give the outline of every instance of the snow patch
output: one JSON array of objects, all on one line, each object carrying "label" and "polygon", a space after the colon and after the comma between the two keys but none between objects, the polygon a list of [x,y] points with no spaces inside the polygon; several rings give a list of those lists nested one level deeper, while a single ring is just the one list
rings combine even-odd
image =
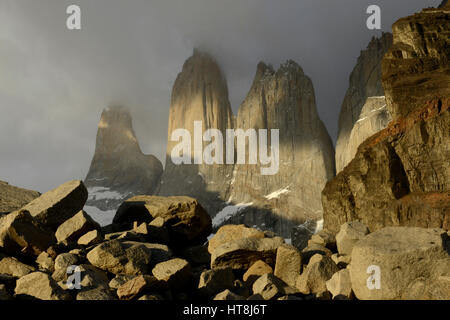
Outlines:
[{"label": "snow patch", "polygon": [[246,208],[254,204],[251,202],[249,203],[240,203],[235,205],[231,205],[227,206],[220,211],[213,219],[212,221],[213,227],[217,227],[223,223],[233,216],[241,212]]},{"label": "snow patch", "polygon": [[112,191],[108,188],[102,187],[91,187],[93,188],[88,188],[89,198],[89,200],[98,200],[113,199],[117,199],[119,200],[124,198],[124,195],[121,194],[115,191]]},{"label": "snow patch", "polygon": [[105,226],[111,224],[115,215],[116,211],[117,210],[113,210],[103,211],[96,207],[90,206],[84,206],[84,211],[88,214],[97,222],[102,226]]},{"label": "snow patch", "polygon": [[323,224],[324,220],[322,219],[317,221],[316,222],[316,227],[314,233],[315,234],[321,231],[322,229],[323,231]]},{"label": "snow patch", "polygon": [[290,192],[289,187],[287,187],[283,189],[280,189],[271,193],[270,194],[265,196],[266,199],[269,200],[276,198],[279,198],[280,195]]}]

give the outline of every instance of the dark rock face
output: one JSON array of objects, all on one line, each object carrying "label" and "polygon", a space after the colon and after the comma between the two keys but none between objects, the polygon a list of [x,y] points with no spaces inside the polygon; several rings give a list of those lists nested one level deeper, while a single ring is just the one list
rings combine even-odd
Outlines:
[{"label": "dark rock face", "polygon": [[21,208],[33,200],[40,196],[39,192],[24,189],[9,185],[7,182],[0,181],[0,215],[12,212],[17,210]]},{"label": "dark rock face", "polygon": [[293,61],[288,61],[276,71],[271,67],[261,62],[258,65],[253,84],[238,113],[236,127],[244,130],[251,129],[279,129],[279,171],[273,175],[261,175],[261,168],[267,165],[235,164],[229,201],[236,203],[253,203],[238,214],[228,221],[235,224],[244,223],[251,225],[265,226],[276,233],[289,237],[292,227],[308,220],[319,220],[323,216],[320,195],[325,183],[333,177],[335,173],[333,145],[326,129],[319,117],[316,109],[314,89],[310,78],[305,75],[301,67]]},{"label": "dark rock face", "polygon": [[386,226],[403,226],[436,227],[448,230],[450,226],[450,169],[448,160],[450,156],[450,113],[449,108],[450,84],[450,40],[449,10],[426,9],[420,13],[397,21],[393,26],[394,43],[382,62],[383,85],[386,93],[387,107],[393,118],[393,122],[385,129],[366,140],[359,148],[354,160],[334,179],[328,183],[323,191],[324,227],[337,233],[339,225],[348,221],[360,220],[366,224],[372,232]]},{"label": "dark rock face", "polygon": [[[350,76],[350,83],[343,102],[339,118],[339,122],[338,137],[336,145],[336,171],[340,172],[354,156],[354,152],[348,151],[356,144],[355,148],[362,142],[352,137],[352,130],[360,119],[363,108],[367,103],[369,98],[376,97],[383,99],[384,91],[381,81],[381,62],[385,54],[392,44],[392,34],[384,32],[381,38],[373,38],[369,44],[366,50],[362,51],[358,59],[357,63]],[[369,136],[384,128],[387,123],[384,121],[365,130],[370,132]],[[385,104],[384,100],[382,103],[378,108]]]},{"label": "dark rock face", "polygon": [[[232,165],[220,165],[194,164],[194,121],[202,121],[202,133],[209,129],[219,129],[225,138],[226,130],[234,128],[232,111],[228,98],[228,90],[226,81],[216,61],[209,55],[195,50],[193,55],[184,63],[182,71],[177,77],[173,87],[169,117],[168,139],[166,164],[161,183],[159,194],[163,196],[170,196],[187,195],[197,199],[212,216],[223,206],[228,193],[233,167]],[[173,163],[171,156],[173,149],[179,142],[171,140],[172,132],[177,129],[185,129],[189,131],[191,136],[191,148],[189,156],[192,164],[185,164],[177,165]],[[210,143],[203,142],[203,147]],[[226,150],[224,141],[223,150]]]},{"label": "dark rock face", "polygon": [[[98,127],[95,153],[88,173],[85,182],[89,192],[89,198],[86,206],[98,208],[102,211],[116,210],[124,200],[135,195],[148,194],[153,194],[158,184],[163,170],[162,165],[158,159],[152,155],[144,155],[141,150],[132,126],[132,119],[129,110],[123,107],[108,107],[103,112]],[[88,213],[101,222],[102,218],[95,215],[88,209]]]}]

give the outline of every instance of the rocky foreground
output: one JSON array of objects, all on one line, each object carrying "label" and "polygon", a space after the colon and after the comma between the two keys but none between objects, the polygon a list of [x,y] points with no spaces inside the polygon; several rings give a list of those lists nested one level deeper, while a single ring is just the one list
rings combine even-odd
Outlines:
[{"label": "rocky foreground", "polygon": [[272,300],[351,299],[450,299],[450,233],[441,229],[430,229],[410,227],[387,227],[372,233],[359,221],[344,223],[336,235],[325,229],[313,235],[301,251],[277,235],[241,225],[224,225],[208,241],[212,228],[210,216],[195,199],[188,197],[139,196],[127,200],[119,208],[112,224],[102,228],[82,209],[88,196],[86,188],[81,181],[70,181],[38,197],[20,209],[3,215],[0,219],[0,300],[21,299],[63,300]]}]

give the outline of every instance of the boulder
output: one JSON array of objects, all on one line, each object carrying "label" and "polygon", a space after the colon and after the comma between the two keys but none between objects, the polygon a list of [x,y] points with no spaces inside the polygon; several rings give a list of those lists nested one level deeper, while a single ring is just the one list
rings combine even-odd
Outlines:
[{"label": "boulder", "polygon": [[169,197],[151,196],[137,196],[129,199],[120,206],[114,218],[113,222],[118,224],[129,225],[135,221],[142,222],[149,222],[155,218],[160,217],[164,219],[164,225],[168,228],[170,236],[171,242],[182,246],[193,244],[200,244],[205,242],[207,236],[211,233],[212,227],[211,217],[195,199],[184,196]]},{"label": "boulder", "polygon": [[355,243],[361,239],[369,233],[367,226],[362,223],[358,221],[352,221],[342,225],[339,232],[336,236],[337,247],[339,254],[344,255],[351,255],[352,250]]},{"label": "boulder", "polygon": [[137,276],[131,275],[117,274],[109,283],[109,287],[112,289],[117,289],[124,284],[131,280],[135,278]]},{"label": "boulder", "polygon": [[107,289],[103,287],[93,287],[95,288],[91,288],[78,292],[76,296],[76,300],[87,301],[100,301],[105,300],[103,301],[117,300],[113,294]]},{"label": "boulder", "polygon": [[135,231],[131,230],[129,231],[124,231],[106,234],[105,235],[105,240],[115,240],[128,241],[145,242],[145,239],[144,235],[136,233]]},{"label": "boulder", "polygon": [[80,245],[85,246],[89,246],[97,244],[103,241],[103,237],[99,230],[93,230],[91,231],[90,231],[80,237],[77,242]]},{"label": "boulder", "polygon": [[256,280],[252,286],[254,294],[260,294],[265,300],[269,300],[276,299],[282,296],[286,293],[284,289],[286,287],[286,283],[285,283],[280,279],[274,275],[270,273],[263,275]]},{"label": "boulder", "polygon": [[170,241],[170,237],[169,232],[165,224],[164,218],[160,217],[157,217],[148,224],[147,229],[148,230],[147,239],[150,241],[154,241],[164,243],[169,243]]},{"label": "boulder", "polygon": [[15,293],[16,297],[21,298],[28,299],[51,300],[70,300],[70,295],[64,292],[54,279],[51,278],[48,274],[43,272],[37,271],[24,276],[17,280],[17,284],[15,289]]},{"label": "boulder", "polygon": [[153,269],[152,272],[156,279],[164,281],[173,289],[179,289],[183,287],[188,284],[191,279],[192,273],[190,264],[186,260],[177,258],[166,261],[158,263]]},{"label": "boulder", "polygon": [[348,269],[342,269],[334,274],[326,283],[326,287],[329,292],[333,295],[333,299],[344,300],[351,299],[353,296],[352,286],[350,277],[350,273]]},{"label": "boulder", "polygon": [[151,261],[151,249],[147,248],[145,244],[136,242],[112,240],[111,241],[105,242],[99,245],[93,249],[87,254],[87,258],[91,264],[103,270],[116,274],[122,274],[135,275],[146,274],[149,269],[149,265]]},{"label": "boulder", "polygon": [[309,220],[304,223],[300,225],[293,227],[291,231],[291,241],[292,245],[296,247],[300,251],[307,247],[308,243],[308,242],[314,234],[317,227],[317,222],[314,220]]},{"label": "boulder", "polygon": [[234,293],[227,289],[217,294],[213,299],[214,300],[245,300],[245,298]]},{"label": "boulder", "polygon": [[302,257],[300,252],[296,248],[291,245],[284,244],[277,249],[276,261],[275,266],[274,275],[292,287],[295,287],[297,277],[299,276],[302,270]]},{"label": "boulder", "polygon": [[215,235],[209,240],[208,249],[209,253],[213,253],[216,248],[224,243],[228,242],[232,242],[241,239],[248,239],[252,238],[256,239],[260,239],[265,237],[264,232],[253,228],[250,228],[244,225],[225,225],[218,229]]},{"label": "boulder", "polygon": [[233,290],[234,286],[234,282],[235,278],[232,269],[228,267],[224,268],[220,268],[212,270],[205,270],[200,276],[200,280],[198,285],[199,293],[204,296],[210,297],[214,296],[219,293],[225,289]]},{"label": "boulder", "polygon": [[54,271],[52,275],[53,279],[57,280],[55,281],[60,281],[67,278],[67,268],[70,266],[75,265],[77,264],[79,260],[78,256],[70,253],[62,253],[56,257],[54,265]]},{"label": "boulder", "polygon": [[55,239],[52,233],[42,227],[40,223],[33,218],[28,211],[20,210],[11,213],[0,218],[0,247],[7,253],[14,255],[23,254],[37,256],[44,251],[54,243]]},{"label": "boulder", "polygon": [[0,274],[10,275],[11,276],[19,278],[24,276],[35,271],[35,268],[31,266],[25,264],[17,260],[16,258],[12,257],[4,257],[4,258],[0,260]]},{"label": "boulder", "polygon": [[307,265],[309,262],[311,257],[317,254],[324,255],[330,257],[332,256],[332,254],[331,250],[330,250],[324,246],[316,243],[310,243],[307,247],[303,249],[301,253],[302,257],[302,264],[303,264]]},{"label": "boulder", "polygon": [[146,275],[140,275],[128,281],[120,286],[117,290],[117,296],[122,300],[130,300],[136,297],[141,294],[144,290],[152,288],[155,289],[160,289],[164,287],[161,283],[162,281],[157,280],[155,277]]},{"label": "boulder", "polygon": [[46,252],[42,252],[37,258],[36,261],[36,263],[39,267],[42,270],[50,272],[53,272],[54,270],[55,263],[52,257]]},{"label": "boulder", "polygon": [[327,291],[326,283],[333,275],[335,273],[339,271],[339,269],[336,264],[332,261],[330,257],[317,254],[310,259],[309,263],[304,271],[297,279],[296,283],[296,287],[301,293],[306,294],[317,294],[322,293]]},{"label": "boulder", "polygon": [[331,256],[332,260],[337,264],[339,268],[344,269],[348,266],[351,260],[351,256],[349,255],[343,255],[336,253]]},{"label": "boulder", "polygon": [[326,229],[324,229],[313,235],[312,236],[308,243],[315,243],[323,246],[327,248],[333,252],[336,251],[336,238],[335,234],[330,231]]},{"label": "boulder", "polygon": [[275,266],[276,254],[277,248],[283,244],[285,240],[279,237],[274,238],[247,238],[225,243],[217,247],[213,252],[211,258],[211,268],[214,268],[230,266],[234,269],[246,270],[256,261],[261,260],[272,266]]},{"label": "boulder", "polygon": [[352,252],[352,260],[349,268],[352,285],[356,297],[361,300],[424,299],[450,299],[449,283],[446,279],[450,278],[450,239],[446,231],[439,229],[429,229],[414,227],[387,227],[368,235],[356,243]]},{"label": "boulder", "polygon": [[82,210],[75,215],[60,225],[56,231],[55,235],[58,242],[66,241],[71,242],[75,242],[83,235],[88,232],[93,230],[100,229],[100,225],[96,222],[85,212]]},{"label": "boulder", "polygon": [[72,217],[81,210],[82,210],[88,197],[88,192],[82,181],[74,180],[65,183],[56,188],[45,193],[25,206],[23,209],[30,212],[30,214],[45,226],[50,228],[54,231],[65,221]]},{"label": "boulder", "polygon": [[244,273],[243,278],[243,279],[245,283],[248,287],[252,287],[253,283],[261,276],[268,273],[273,273],[273,269],[268,264],[261,260],[258,260],[250,266],[250,268]]}]

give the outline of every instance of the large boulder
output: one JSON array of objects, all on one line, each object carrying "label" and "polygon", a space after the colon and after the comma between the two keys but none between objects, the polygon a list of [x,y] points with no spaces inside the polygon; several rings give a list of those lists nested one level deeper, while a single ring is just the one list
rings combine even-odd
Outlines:
[{"label": "large boulder", "polygon": [[309,263],[304,271],[297,279],[296,283],[296,287],[301,293],[306,294],[322,294],[327,291],[326,283],[333,275],[340,270],[330,257],[317,254],[310,259]]},{"label": "large boulder", "polygon": [[387,227],[366,236],[356,243],[352,252],[352,259],[349,267],[353,290],[357,298],[362,300],[397,299],[450,299],[449,281],[450,273],[450,237],[443,229],[429,229],[414,227]]},{"label": "large boulder", "polygon": [[234,269],[246,270],[254,263],[259,260],[261,260],[273,267],[275,264],[277,248],[283,244],[285,240],[280,237],[276,237],[272,238],[246,238],[224,243],[216,248],[211,255],[211,268],[226,267],[230,267]]},{"label": "large boulder", "polygon": [[352,250],[354,245],[362,238],[370,232],[366,225],[358,221],[352,221],[342,225],[340,230],[336,237],[336,241],[337,247],[339,254],[344,255],[351,255]]},{"label": "large boulder", "polygon": [[117,296],[122,300],[130,300],[136,297],[148,289],[152,289],[156,290],[164,287],[161,281],[157,280],[154,276],[144,275],[140,275],[126,282],[118,287],[117,292]]},{"label": "large boulder", "polygon": [[148,248],[142,243],[127,241],[110,240],[112,241],[104,242],[93,249],[87,254],[87,258],[90,263],[100,269],[116,274],[124,274],[135,275],[146,274],[149,270],[149,265],[151,261],[151,249]]},{"label": "large boulder", "polygon": [[235,241],[241,239],[249,238],[260,239],[265,237],[264,232],[254,228],[250,228],[242,224],[240,225],[226,225],[219,228],[214,236],[209,240],[208,245],[208,251],[212,254],[215,249],[223,243]]},{"label": "large boulder", "polygon": [[287,285],[282,280],[278,278],[274,275],[270,273],[267,273],[258,278],[253,284],[252,288],[254,294],[260,294],[264,300],[269,300],[278,298],[285,295],[285,288]]},{"label": "large boulder", "polygon": [[50,300],[70,300],[70,294],[64,292],[62,288],[58,285],[56,281],[53,279],[46,273],[38,271],[29,274],[17,280],[17,284],[15,289],[15,293],[16,297],[21,298],[29,299]]},{"label": "large boulder", "polygon": [[212,229],[211,217],[195,199],[184,196],[165,197],[155,196],[137,196],[129,199],[120,206],[113,220],[114,223],[124,225],[128,228],[132,227],[133,222],[150,222],[154,219],[160,217],[164,219],[164,225],[168,228],[172,243],[179,246],[184,246],[194,244],[201,244],[206,241],[206,237],[211,233]]},{"label": "large boulder", "polygon": [[3,274],[13,276],[19,278],[24,276],[30,273],[35,271],[35,268],[31,266],[25,264],[17,260],[16,258],[12,257],[4,257],[4,258],[0,260],[0,274]]},{"label": "large boulder", "polygon": [[222,291],[226,289],[232,290],[234,286],[234,280],[235,280],[233,272],[231,268],[227,267],[228,268],[220,268],[212,270],[206,270],[201,273],[199,282],[198,287],[200,294],[209,297],[214,296]]},{"label": "large boulder", "polygon": [[88,192],[82,181],[78,180],[74,180],[65,183],[56,188],[45,193],[25,206],[23,209],[29,211],[32,216],[34,217],[44,225],[55,231],[63,222],[71,218],[83,208],[88,197]]},{"label": "large boulder", "polygon": [[99,243],[103,241],[103,236],[100,231],[96,230],[91,230],[93,231],[90,231],[80,237],[77,242],[79,245],[88,246],[94,245]]},{"label": "large boulder", "polygon": [[37,256],[44,251],[54,243],[55,239],[52,233],[42,227],[40,223],[33,218],[28,211],[24,210],[16,211],[0,218],[0,247],[6,252],[12,255],[23,254]]},{"label": "large boulder", "polygon": [[67,241],[72,242],[76,241],[83,235],[88,232],[93,230],[100,229],[100,225],[96,222],[85,212],[82,210],[75,215],[60,225],[56,231],[55,235],[58,242]]},{"label": "large boulder", "polygon": [[190,264],[186,260],[178,258],[173,259],[159,263],[153,268],[152,273],[157,280],[165,281],[170,287],[175,289],[179,289],[188,284],[191,279],[192,272]]},{"label": "large boulder", "polygon": [[250,266],[250,268],[244,273],[243,278],[243,279],[245,283],[248,287],[252,287],[253,283],[261,276],[268,273],[273,273],[273,268],[263,261],[259,260],[258,260]]},{"label": "large boulder", "polygon": [[300,252],[296,248],[291,245],[286,244],[281,246],[277,249],[276,262],[275,266],[274,275],[276,276],[292,287],[295,287],[297,277],[299,276],[302,270],[302,257]]},{"label": "large boulder", "polygon": [[352,286],[350,277],[350,273],[348,269],[342,269],[334,274],[331,279],[326,282],[326,287],[329,292],[333,295],[333,299],[340,300],[344,300],[351,299],[353,296]]},{"label": "large boulder", "polygon": [[33,200],[40,196],[40,193],[36,191],[27,190],[10,185],[6,182],[0,180],[0,215],[12,212],[18,210]]}]

